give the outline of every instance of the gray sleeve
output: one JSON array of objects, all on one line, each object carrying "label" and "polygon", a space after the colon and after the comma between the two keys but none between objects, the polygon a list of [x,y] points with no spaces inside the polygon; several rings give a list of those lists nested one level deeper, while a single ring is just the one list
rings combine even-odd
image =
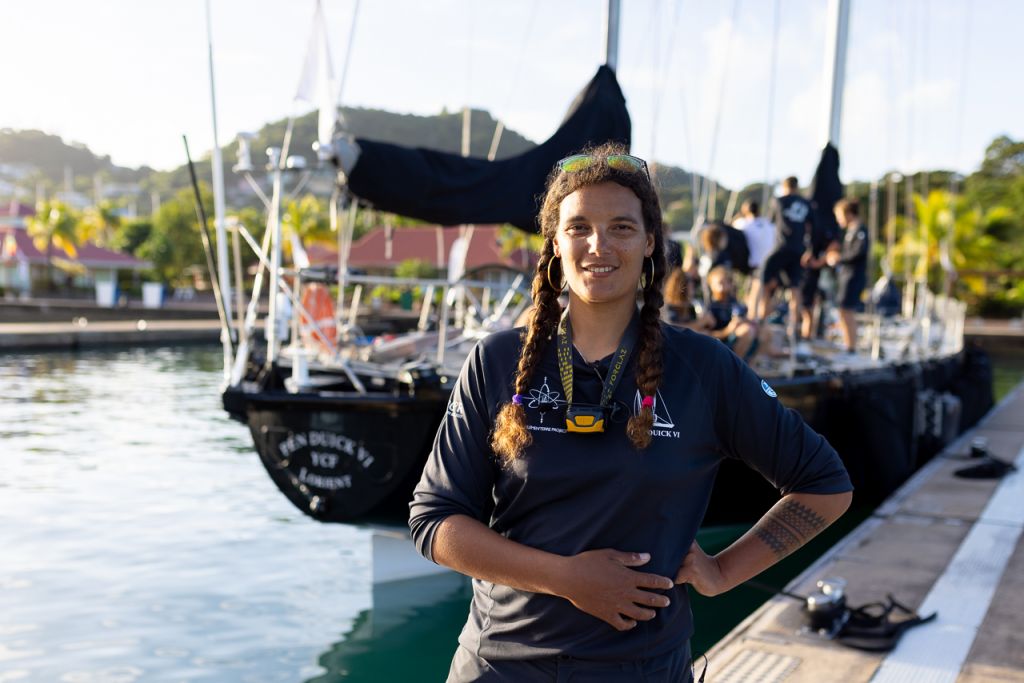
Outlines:
[{"label": "gray sleeve", "polygon": [[452,393],[446,414],[438,430],[433,447],[411,501],[409,524],[412,537],[418,551],[432,561],[433,538],[441,522],[450,515],[464,514],[486,523],[493,505],[493,491],[496,469],[495,457],[489,445],[491,418],[486,396],[481,344],[477,344],[464,365],[457,384]]},{"label": "gray sleeve", "polygon": [[855,264],[866,260],[868,252],[868,241],[866,229],[862,226],[858,226],[857,232],[850,241],[845,241],[841,249],[840,262],[846,264]]},{"label": "gray sleeve", "polygon": [[795,492],[826,494],[846,492],[853,488],[844,465],[836,452],[824,438],[809,427],[797,412],[784,406],[768,383],[761,379],[740,359],[723,348],[718,360],[721,367],[718,378],[715,423],[717,433],[726,455],[741,460],[760,473],[784,495]]}]

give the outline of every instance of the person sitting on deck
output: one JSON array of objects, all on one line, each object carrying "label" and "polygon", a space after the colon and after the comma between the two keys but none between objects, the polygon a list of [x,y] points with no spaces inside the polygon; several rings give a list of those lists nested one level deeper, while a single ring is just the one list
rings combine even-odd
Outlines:
[{"label": "person sitting on deck", "polygon": [[856,313],[863,310],[861,299],[866,283],[867,258],[869,251],[869,240],[866,228],[861,223],[859,217],[859,205],[856,199],[842,199],[835,205],[834,210],[837,222],[843,230],[842,244],[838,249],[833,249],[826,254],[826,261],[829,266],[837,266],[837,278],[838,282],[837,303],[840,313],[839,321],[845,347],[848,353],[855,353],[857,329]]},{"label": "person sitting on deck", "polygon": [[735,296],[735,290],[732,270],[725,266],[717,266],[710,271],[707,280],[711,298],[706,307],[697,328],[722,341],[741,358],[748,361],[756,353],[759,345],[758,336],[758,326],[746,317],[746,307],[739,303]]},{"label": "person sitting on deck", "polygon": [[695,328],[697,320],[694,305],[690,299],[686,276],[681,268],[677,267],[671,269],[666,278],[664,289],[665,305],[662,312],[662,319],[669,324],[682,327]]}]

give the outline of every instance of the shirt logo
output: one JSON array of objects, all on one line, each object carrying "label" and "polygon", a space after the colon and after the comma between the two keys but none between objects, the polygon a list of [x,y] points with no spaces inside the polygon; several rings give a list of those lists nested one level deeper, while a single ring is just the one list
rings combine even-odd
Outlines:
[{"label": "shirt logo", "polygon": [[[657,390],[654,402],[652,409],[654,413],[654,420],[651,431],[652,436],[680,438],[680,431],[674,431],[675,423],[659,390]],[[634,414],[639,415],[642,408],[642,398],[638,389],[635,395],[633,408]]]},{"label": "shirt logo", "polygon": [[808,206],[802,202],[794,202],[782,212],[786,220],[795,223],[802,223],[807,218],[809,211]]},{"label": "shirt logo", "polygon": [[537,409],[540,413],[540,421],[543,425],[545,415],[548,411],[556,409],[566,404],[565,400],[561,398],[561,393],[550,389],[548,382],[548,378],[544,376],[544,380],[540,389],[531,389],[528,395],[529,400],[527,404],[528,408]]},{"label": "shirt logo", "polygon": [[761,380],[761,387],[764,392],[770,397],[775,398],[777,397],[777,393],[773,389],[765,380]]},{"label": "shirt logo", "polygon": [[[656,428],[671,429],[675,426],[674,422],[665,404],[659,389],[657,390],[653,406],[654,418],[653,426]],[[639,415],[642,407],[642,398],[638,389],[634,401],[634,414]]]},{"label": "shirt logo", "polygon": [[463,409],[462,403],[456,399],[452,398],[447,407],[447,415],[456,418],[461,419],[465,417]]}]

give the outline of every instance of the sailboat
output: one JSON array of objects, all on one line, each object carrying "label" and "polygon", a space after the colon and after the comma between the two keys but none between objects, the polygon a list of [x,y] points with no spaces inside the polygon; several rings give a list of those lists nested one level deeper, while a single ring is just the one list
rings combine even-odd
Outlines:
[{"label": "sailboat", "polygon": [[[357,203],[447,225],[508,223],[528,231],[536,230],[536,202],[548,171],[558,159],[588,144],[630,140],[630,118],[614,71],[618,1],[609,0],[607,61],[575,100],[561,127],[545,142],[518,157],[492,161],[341,136],[320,140],[319,155],[338,164],[341,180],[331,209],[347,201],[348,219],[339,229],[338,267],[285,269],[280,261],[283,240],[279,215],[284,156],[275,159],[274,195],[264,245],[251,244],[270,274],[271,308],[262,345],[255,335],[255,312],[264,271],[260,270],[222,400],[229,415],[248,426],[260,457],[274,483],[300,510],[323,522],[401,521],[465,356],[479,337],[509,326],[528,301],[523,276],[496,297],[490,284],[460,277],[432,280],[370,277],[353,274],[345,261]],[[984,389],[984,369],[971,364],[963,346],[963,305],[923,290],[914,294],[907,319],[894,322],[873,315],[863,340],[867,353],[840,361],[811,357],[758,368],[769,388],[832,442],[846,463],[861,498],[880,499],[892,491],[932,454],[980,416],[961,410],[969,396],[974,408],[991,405],[991,377]],[[357,315],[362,287],[382,284],[421,287],[425,293],[417,328],[386,349],[360,345]],[[819,210],[828,214],[842,193],[837,148],[847,0],[834,0],[830,130],[815,182]],[[777,500],[777,493],[741,463],[724,462],[716,486],[730,496],[714,494],[705,524],[747,521]],[[318,322],[304,293],[325,285],[337,287],[337,299],[325,325]],[[282,345],[277,292],[285,293],[296,311],[289,345]],[[676,428],[672,414],[656,408],[658,428]],[[348,317],[344,297],[351,288]]]}]

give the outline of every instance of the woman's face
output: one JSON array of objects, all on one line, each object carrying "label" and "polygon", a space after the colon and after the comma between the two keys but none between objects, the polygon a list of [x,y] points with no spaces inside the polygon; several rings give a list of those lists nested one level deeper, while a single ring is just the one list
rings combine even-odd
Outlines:
[{"label": "woman's face", "polygon": [[654,237],[646,232],[639,198],[629,189],[613,182],[583,187],[567,196],[559,206],[559,222],[553,243],[555,256],[561,257],[561,266],[572,297],[584,303],[609,303],[625,300],[634,301],[645,258],[654,252]]}]

